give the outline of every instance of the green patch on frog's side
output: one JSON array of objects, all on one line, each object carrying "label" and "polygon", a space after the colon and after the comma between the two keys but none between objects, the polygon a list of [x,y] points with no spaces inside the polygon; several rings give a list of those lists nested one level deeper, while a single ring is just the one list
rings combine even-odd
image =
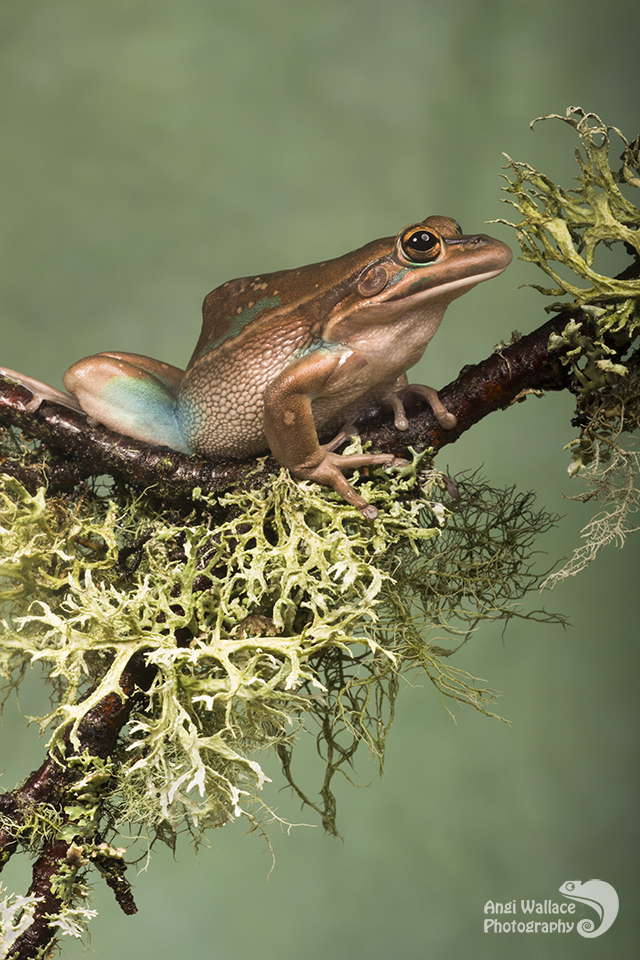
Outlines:
[{"label": "green patch on frog's side", "polygon": [[230,325],[228,330],[218,339],[207,342],[198,354],[200,358],[211,350],[219,347],[228,340],[236,337],[265,310],[270,310],[280,305],[280,298],[276,296],[274,297],[263,297],[252,305],[244,307],[241,312],[229,320]]},{"label": "green patch on frog's side", "polygon": [[[534,263],[555,281],[552,288],[531,284],[548,297],[570,296],[570,301],[552,303],[546,310],[567,312],[567,322],[562,332],[551,336],[550,349],[566,348],[560,360],[571,369],[577,409],[573,424],[581,429],[578,436],[566,445],[572,456],[569,475],[581,474],[587,480],[587,490],[574,499],[599,501],[606,506],[582,531],[584,541],[567,565],[552,576],[549,583],[583,569],[603,546],[613,542],[619,545],[637,528],[634,517],[639,507],[637,484],[640,459],[636,440],[640,423],[640,397],[637,350],[640,333],[640,207],[629,199],[640,186],[640,136],[630,143],[618,128],[606,125],[598,116],[571,106],[564,116],[553,114],[537,120],[559,119],[570,125],[581,139],[581,148],[574,151],[580,171],[575,188],[566,190],[528,164],[508,159],[513,180],[506,178],[509,201],[523,216],[515,225],[523,260]],[[610,248],[623,248],[632,259],[627,269],[613,279],[593,269],[596,250],[600,244]],[[624,144],[619,168],[610,165],[611,135],[617,135]],[[577,280],[567,279],[566,268],[573,273]],[[577,311],[589,317],[588,327]]]}]

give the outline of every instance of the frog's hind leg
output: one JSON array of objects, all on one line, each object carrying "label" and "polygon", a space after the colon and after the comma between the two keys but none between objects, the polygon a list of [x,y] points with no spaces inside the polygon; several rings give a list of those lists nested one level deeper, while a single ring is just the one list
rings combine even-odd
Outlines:
[{"label": "frog's hind leg", "polygon": [[32,400],[26,404],[26,410],[31,413],[38,409],[43,401],[56,403],[76,411],[82,412],[82,408],[75,398],[43,382],[12,370],[8,368],[0,367],[0,375],[15,381],[29,390],[32,394]]},{"label": "frog's hind leg", "polygon": [[92,418],[112,430],[156,446],[163,446],[185,453],[192,452],[186,443],[176,417],[177,396],[184,371],[168,364],[135,354],[109,352],[92,356],[79,361],[67,370],[63,378],[66,389],[77,398],[83,410]]},{"label": "frog's hind leg", "polygon": [[[177,398],[184,375],[183,370],[167,363],[142,355],[131,353],[106,351],[98,354],[94,357],[87,359],[95,359],[99,357],[107,357],[130,365],[156,378]],[[67,373],[74,368],[72,366]]]}]

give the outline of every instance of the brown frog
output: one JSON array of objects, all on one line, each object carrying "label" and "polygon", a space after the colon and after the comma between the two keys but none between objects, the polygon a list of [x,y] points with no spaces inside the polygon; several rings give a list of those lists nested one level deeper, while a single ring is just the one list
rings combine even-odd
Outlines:
[{"label": "brown frog", "polygon": [[[501,274],[513,257],[507,245],[484,234],[464,235],[453,219],[434,215],[402,229],[396,237],[377,240],[341,257],[295,269],[229,281],[213,291],[204,301],[202,332],[186,371],[147,357],[126,353],[106,352],[77,361],[64,375],[64,385],[75,399],[27,377],[18,377],[40,399],[53,399],[83,411],[111,429],[148,443],[210,458],[252,456],[268,451],[295,476],[331,486],[371,520],[378,512],[358,494],[343,476],[343,470],[395,461],[391,454],[340,455],[334,451],[355,429],[352,422],[365,408],[389,403],[398,429],[408,428],[403,402],[408,390],[427,399],[443,428],[454,428],[456,418],[442,406],[433,388],[408,384],[405,371],[419,361],[440,324],[447,306],[475,285]],[[321,446],[317,436],[340,430],[333,442]]]}]

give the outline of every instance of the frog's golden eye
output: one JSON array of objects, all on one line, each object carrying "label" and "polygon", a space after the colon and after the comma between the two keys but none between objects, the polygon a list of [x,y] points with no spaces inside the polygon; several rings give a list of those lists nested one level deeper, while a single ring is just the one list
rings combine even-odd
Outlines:
[{"label": "frog's golden eye", "polygon": [[415,263],[427,263],[436,260],[440,253],[441,249],[441,242],[438,235],[430,231],[423,228],[411,228],[405,232],[401,239],[401,247],[403,252],[407,259]]}]

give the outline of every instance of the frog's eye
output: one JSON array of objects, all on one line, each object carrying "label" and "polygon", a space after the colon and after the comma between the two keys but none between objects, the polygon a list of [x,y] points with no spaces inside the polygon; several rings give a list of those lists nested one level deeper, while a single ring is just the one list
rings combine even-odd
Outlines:
[{"label": "frog's eye", "polygon": [[423,228],[411,228],[405,232],[401,239],[401,247],[403,252],[407,259],[415,263],[425,263],[433,261],[439,256],[441,249],[441,242],[438,235],[430,231]]}]

